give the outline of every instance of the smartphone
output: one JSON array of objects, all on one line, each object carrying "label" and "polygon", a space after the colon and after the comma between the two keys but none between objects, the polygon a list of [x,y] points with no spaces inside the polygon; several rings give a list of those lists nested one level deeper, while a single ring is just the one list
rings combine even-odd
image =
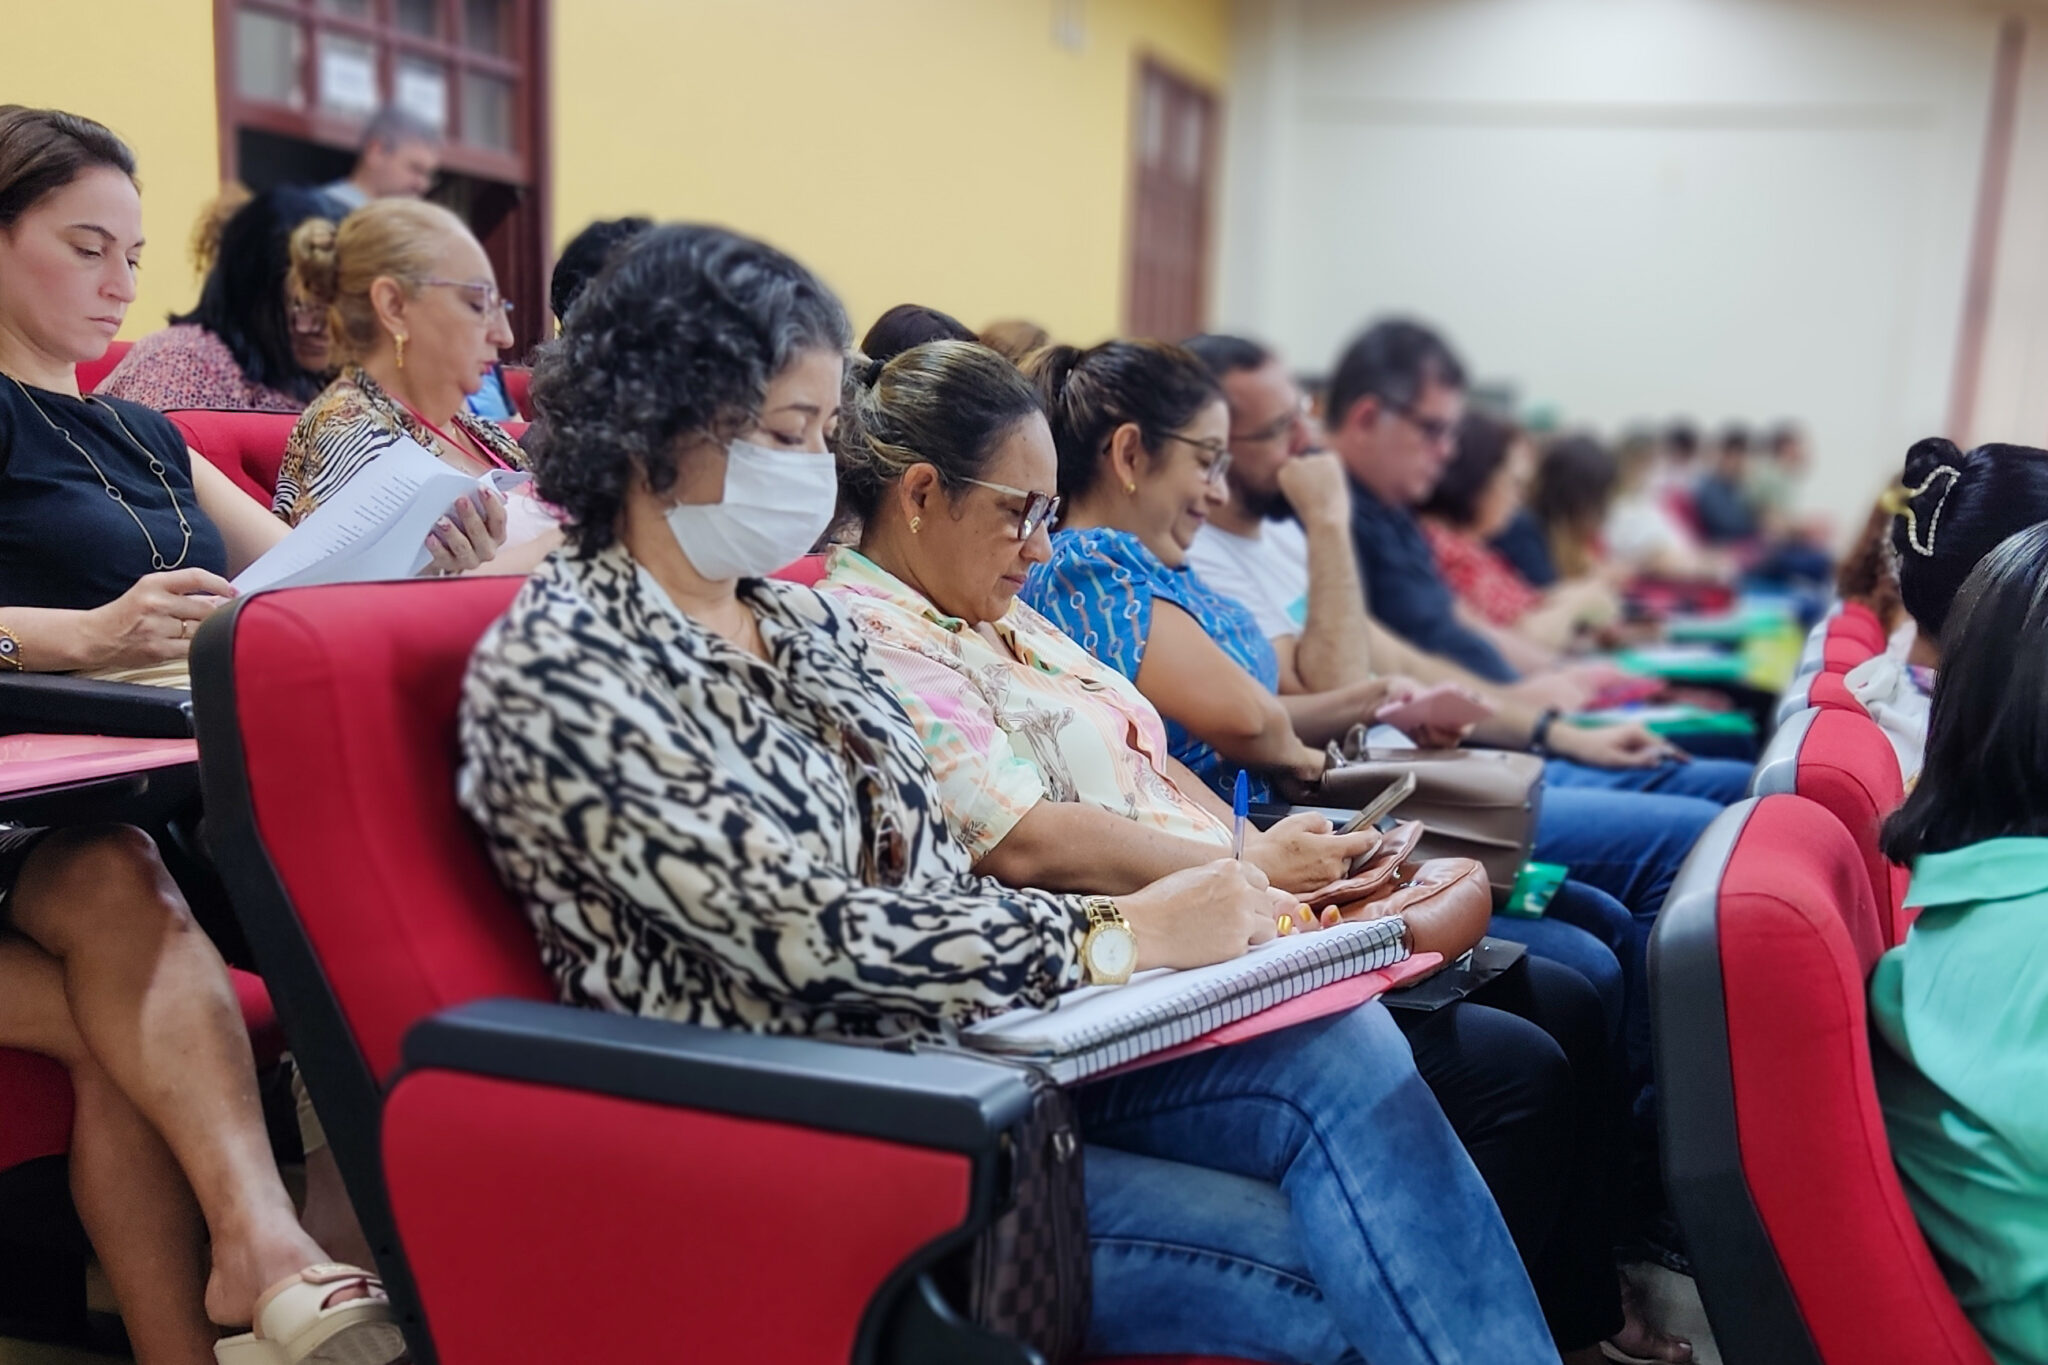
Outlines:
[{"label": "smartphone", "polygon": [[1441,684],[1424,691],[1405,701],[1393,703],[1379,710],[1373,719],[1404,731],[1426,728],[1441,730],[1457,730],[1486,719],[1495,713],[1495,708],[1454,684]]},{"label": "smartphone", "polygon": [[1395,781],[1337,830],[1337,834],[1349,834],[1375,824],[1414,794],[1419,782],[1415,773],[1407,772]]}]

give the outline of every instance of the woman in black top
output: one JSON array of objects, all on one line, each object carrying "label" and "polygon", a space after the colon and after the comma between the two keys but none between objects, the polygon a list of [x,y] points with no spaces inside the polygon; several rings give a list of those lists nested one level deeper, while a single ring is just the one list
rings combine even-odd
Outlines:
[{"label": "woman in black top", "polygon": [[[395,1361],[405,1349],[374,1277],[330,1259],[300,1226],[269,1151],[247,1038],[225,969],[144,835],[127,829],[0,830],[0,1044],[48,1054],[69,1067],[77,1099],[70,1172],[79,1213],[112,1284],[138,1361],[201,1364],[215,1360],[214,1325],[254,1322],[262,1334],[222,1348],[236,1359],[292,1365],[324,1346],[359,1361]],[[141,214],[130,151],[100,124],[56,112],[0,105],[0,605],[0,669],[98,669],[182,659],[196,625],[233,591],[225,577],[285,535],[284,526],[183,444],[164,418],[131,404],[80,400],[72,366],[103,353],[134,296]],[[466,568],[478,552],[460,535],[441,565]]]}]

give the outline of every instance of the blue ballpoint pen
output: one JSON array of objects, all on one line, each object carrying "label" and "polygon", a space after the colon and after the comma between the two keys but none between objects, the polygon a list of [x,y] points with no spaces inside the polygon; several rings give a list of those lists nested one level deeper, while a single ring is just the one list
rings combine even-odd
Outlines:
[{"label": "blue ballpoint pen", "polygon": [[1233,841],[1233,857],[1239,860],[1243,859],[1248,806],[1248,777],[1246,771],[1241,769],[1236,778],[1233,794],[1233,814],[1234,818]]}]

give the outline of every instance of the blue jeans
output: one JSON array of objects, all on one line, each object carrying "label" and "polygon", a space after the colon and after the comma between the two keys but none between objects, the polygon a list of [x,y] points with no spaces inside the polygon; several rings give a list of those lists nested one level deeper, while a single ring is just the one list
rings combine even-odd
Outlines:
[{"label": "blue jeans", "polygon": [[1374,1005],[1085,1086],[1077,1092],[1087,1151],[1087,1182],[1096,1295],[1088,1350],[1097,1354],[1199,1353],[1290,1365],[1446,1365],[1469,1361],[1557,1361],[1544,1318],[1497,1207],[1417,1071],[1407,1043],[1383,1006]]}]

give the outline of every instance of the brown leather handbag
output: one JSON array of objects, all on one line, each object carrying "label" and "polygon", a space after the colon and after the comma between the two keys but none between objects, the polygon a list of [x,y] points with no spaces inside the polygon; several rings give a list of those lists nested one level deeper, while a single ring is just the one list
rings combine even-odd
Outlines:
[{"label": "brown leather handbag", "polygon": [[1418,820],[1426,827],[1414,855],[1422,859],[1469,858],[1481,863],[1497,904],[1504,902],[1529,854],[1542,793],[1543,761],[1534,755],[1496,750],[1393,750],[1368,748],[1363,742],[1367,727],[1355,726],[1342,743],[1329,746],[1329,765],[1319,783],[1309,784],[1301,798],[1309,804],[1358,809],[1404,774],[1415,773],[1419,787],[1395,812],[1404,820]]}]

